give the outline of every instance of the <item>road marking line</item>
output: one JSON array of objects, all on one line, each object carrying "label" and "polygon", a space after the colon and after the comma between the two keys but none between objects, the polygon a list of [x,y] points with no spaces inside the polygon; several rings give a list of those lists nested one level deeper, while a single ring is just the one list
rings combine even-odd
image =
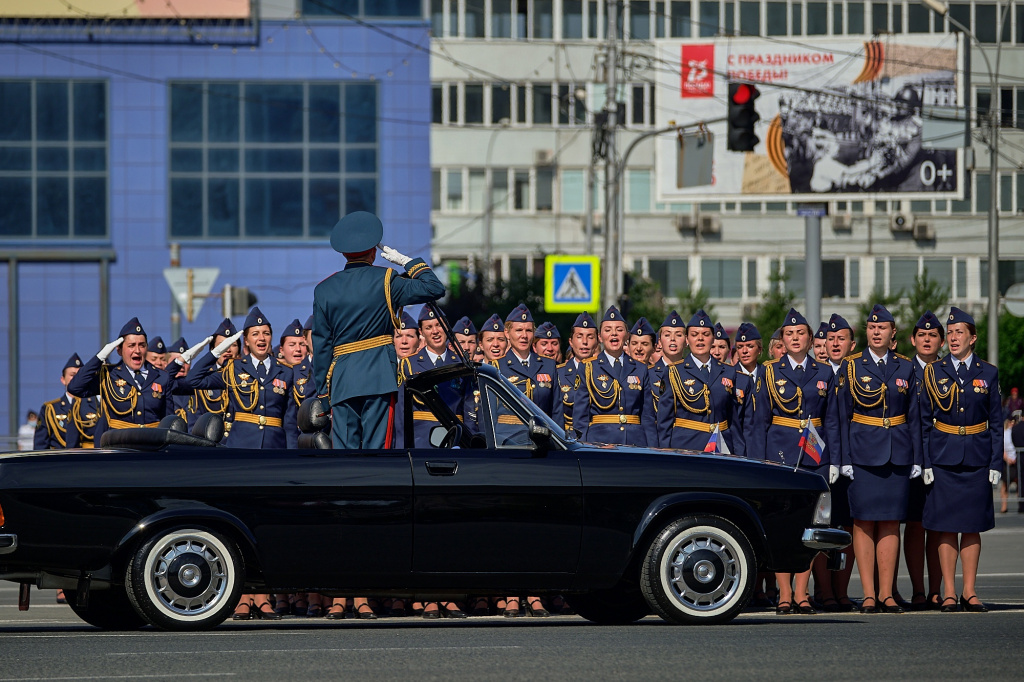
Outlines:
[{"label": "road marking line", "polygon": [[234,672],[212,673],[207,673],[144,674],[113,676],[109,675],[95,676],[44,677],[0,678],[0,682],[34,682],[46,680],[58,680],[62,681],[81,680],[138,679],[169,678],[204,677],[233,676],[238,674]]},{"label": "road marking line", "polygon": [[516,645],[482,645],[469,647],[459,646],[386,647],[334,648],[279,649],[214,650],[162,651],[132,652],[114,652],[105,654],[109,656],[141,656],[164,655],[179,655],[261,653],[305,653],[328,652],[372,652],[395,651],[446,650],[452,651],[521,649],[523,647]]}]

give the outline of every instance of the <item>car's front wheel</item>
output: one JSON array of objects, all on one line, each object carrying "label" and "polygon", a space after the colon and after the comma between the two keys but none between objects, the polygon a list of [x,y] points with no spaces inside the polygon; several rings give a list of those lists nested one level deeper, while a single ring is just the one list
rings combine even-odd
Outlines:
[{"label": "car's front wheel", "polygon": [[744,533],[734,524],[724,518],[708,515],[695,515],[682,518],[667,525],[654,540],[644,560],[641,577],[641,589],[650,606],[665,620],[682,624],[713,624],[726,622],[734,618],[748,600],[756,577],[756,565],[752,548]]},{"label": "car's front wheel", "polygon": [[88,602],[85,606],[78,606],[78,592],[73,590],[64,590],[67,602],[73,612],[86,623],[108,630],[133,630],[141,628],[147,624],[146,620],[142,618],[132,605],[125,591],[125,587],[112,585],[109,590],[90,590]]},{"label": "car's front wheel", "polygon": [[224,621],[233,610],[239,598],[243,581],[243,569],[238,549],[232,541],[211,530],[196,528],[179,528],[159,532],[142,544],[132,557],[126,573],[126,585],[129,598],[141,614],[156,627],[173,630],[199,630],[212,628]]}]

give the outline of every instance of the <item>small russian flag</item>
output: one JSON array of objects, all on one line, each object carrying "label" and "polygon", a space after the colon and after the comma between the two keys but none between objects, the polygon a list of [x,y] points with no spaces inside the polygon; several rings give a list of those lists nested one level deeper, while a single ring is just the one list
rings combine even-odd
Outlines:
[{"label": "small russian flag", "polygon": [[721,454],[731,454],[731,451],[722,435],[718,425],[716,424],[706,445],[703,452]]},{"label": "small russian flag", "polygon": [[826,446],[810,419],[807,419],[807,425],[801,433],[799,444],[801,451],[807,454],[816,464],[820,464]]}]

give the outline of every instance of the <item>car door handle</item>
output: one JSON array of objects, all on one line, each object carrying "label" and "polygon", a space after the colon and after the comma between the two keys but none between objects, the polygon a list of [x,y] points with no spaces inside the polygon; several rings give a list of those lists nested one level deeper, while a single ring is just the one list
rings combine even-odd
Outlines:
[{"label": "car door handle", "polygon": [[427,461],[425,464],[428,474],[435,476],[451,476],[455,475],[457,471],[458,463],[453,461],[439,461],[435,462]]}]

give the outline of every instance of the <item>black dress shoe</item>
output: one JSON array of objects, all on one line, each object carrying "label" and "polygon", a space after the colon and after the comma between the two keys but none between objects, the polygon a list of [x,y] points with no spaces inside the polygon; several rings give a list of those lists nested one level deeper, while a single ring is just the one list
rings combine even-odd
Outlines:
[{"label": "black dress shoe", "polygon": [[940,612],[945,613],[954,613],[960,610],[956,597],[947,597],[942,599],[940,608]]},{"label": "black dress shoe", "polygon": [[456,605],[452,604],[450,606],[445,603],[439,604],[439,611],[444,617],[456,619],[462,619],[467,618],[467,614],[459,609]]},{"label": "black dress shoe", "polygon": [[544,608],[540,599],[536,598],[528,601],[526,608],[527,613],[534,617],[550,617],[550,612]]},{"label": "black dress shoe", "polygon": [[344,619],[346,614],[344,606],[338,605],[332,605],[329,609],[325,617],[326,619],[333,620],[339,620]]},{"label": "black dress shoe", "polygon": [[941,601],[939,593],[935,592],[927,594],[926,601],[926,610],[939,610],[941,606]]},{"label": "black dress shoe", "polygon": [[[878,608],[879,612],[884,613],[901,614],[905,613],[905,609],[898,603],[894,597],[888,597],[880,602]],[[892,602],[891,605],[887,602]]]},{"label": "black dress shoe", "polygon": [[[253,611],[251,602],[249,603],[240,604],[237,611],[233,613],[232,620],[249,620],[253,619]],[[242,607],[246,607],[244,611],[241,610]]]},{"label": "black dress shoe", "polygon": [[849,613],[859,610],[859,606],[856,602],[846,597],[839,599],[838,604],[839,607],[838,612]]},{"label": "black dress shoe", "polygon": [[[255,615],[260,619],[273,620],[281,620],[282,616],[274,611],[272,606],[268,603],[263,605],[255,611]],[[263,610],[265,606],[269,610]]]},{"label": "black dress shoe", "polygon": [[816,611],[808,600],[804,600],[797,603],[795,612],[801,615],[813,615],[817,614],[817,609]]},{"label": "black dress shoe", "polygon": [[[959,603],[963,611],[967,612],[980,613],[988,612],[987,608],[976,595],[968,599],[961,595]],[[972,604],[971,600],[978,600]]]},{"label": "black dress shoe", "polygon": [[[355,610],[355,617],[359,619],[376,619],[377,615],[373,611],[371,607],[367,604],[362,604],[357,608]],[[364,608],[368,609],[365,611],[361,610]]]},{"label": "black dress shoe", "polygon": [[441,617],[440,609],[438,607],[437,609],[428,611],[429,610],[424,609],[422,613],[422,619],[440,619]]},{"label": "black dress shoe", "polygon": [[[917,592],[912,595],[912,599],[909,608],[909,610],[917,612],[918,611],[923,611],[928,610],[929,606],[926,596],[924,593]],[[913,601],[919,597],[925,598],[919,602]]]},{"label": "black dress shoe", "polygon": [[878,613],[878,605],[877,600],[873,597],[866,597],[862,602],[860,609],[861,614],[874,614]]},{"label": "black dress shoe", "polygon": [[789,615],[793,613],[792,605],[791,602],[785,601],[780,601],[776,608],[776,615]]}]

